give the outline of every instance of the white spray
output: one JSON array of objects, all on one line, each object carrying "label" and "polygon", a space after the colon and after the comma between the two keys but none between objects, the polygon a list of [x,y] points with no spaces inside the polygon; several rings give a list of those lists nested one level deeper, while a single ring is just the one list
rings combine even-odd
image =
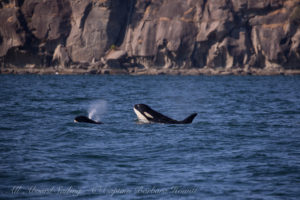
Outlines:
[{"label": "white spray", "polygon": [[89,118],[94,120],[99,121],[101,120],[101,118],[106,111],[107,105],[106,101],[102,100],[96,100],[98,101],[94,101],[89,105],[88,112],[88,116]]}]

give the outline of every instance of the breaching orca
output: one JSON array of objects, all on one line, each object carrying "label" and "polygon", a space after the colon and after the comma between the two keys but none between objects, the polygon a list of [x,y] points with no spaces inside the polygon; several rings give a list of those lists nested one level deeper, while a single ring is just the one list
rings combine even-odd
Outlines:
[{"label": "breaching orca", "polygon": [[196,117],[197,113],[194,113],[185,119],[181,121],[179,121],[175,120],[163,115],[160,113],[152,109],[147,105],[143,104],[136,104],[133,109],[139,120],[140,121],[146,123],[157,123],[176,124],[185,124],[192,123],[193,119]]},{"label": "breaching orca", "polygon": [[98,122],[91,119],[85,116],[77,116],[76,118],[75,116],[74,122],[80,122],[89,123],[98,124],[102,124],[102,122]]}]

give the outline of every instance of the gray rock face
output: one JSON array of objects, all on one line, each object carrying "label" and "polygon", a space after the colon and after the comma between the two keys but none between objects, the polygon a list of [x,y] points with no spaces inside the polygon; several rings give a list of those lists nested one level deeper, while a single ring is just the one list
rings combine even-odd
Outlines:
[{"label": "gray rock face", "polygon": [[243,72],[250,73],[262,70],[282,73],[282,70],[300,70],[300,0],[190,0],[186,1],[178,0],[46,0],[28,0],[20,1],[16,0],[8,3],[0,2],[0,50],[1,72],[11,72],[10,68],[19,69],[42,69],[46,67],[70,72],[74,69],[78,69],[100,73],[115,69],[121,69],[126,73],[133,73],[141,70],[145,70],[155,74],[154,70],[163,71],[168,73],[178,69],[181,73],[185,70],[195,71],[212,74],[218,73],[222,74]]},{"label": "gray rock face", "polygon": [[126,23],[128,11],[127,10],[127,2],[122,0],[100,1],[89,1],[83,0],[81,1],[71,1],[73,13],[72,14],[73,21],[72,22],[72,29],[70,34],[67,40],[67,48],[70,54],[70,56],[73,62],[86,62],[99,61],[103,57],[105,53],[110,47],[118,42],[119,37],[122,37],[122,29],[126,28],[122,26]]},{"label": "gray rock face", "polygon": [[71,13],[70,2],[66,0],[49,1],[31,0],[26,0],[23,5],[21,9],[25,17],[28,27],[33,35],[38,39],[42,41],[52,41],[62,39],[67,37],[70,31],[70,19],[71,21],[70,15]]},{"label": "gray rock face", "polygon": [[70,57],[69,57],[67,49],[61,45],[58,45],[54,52],[52,61],[53,63],[57,62],[56,65],[57,67],[64,68],[68,67],[70,63]]},{"label": "gray rock face", "polygon": [[19,15],[19,10],[16,8],[11,8],[7,7],[9,8],[2,8],[0,14],[0,19],[1,23],[0,30],[0,57],[4,56],[7,54],[8,50],[17,47],[24,45],[25,41],[25,32],[18,19]]}]

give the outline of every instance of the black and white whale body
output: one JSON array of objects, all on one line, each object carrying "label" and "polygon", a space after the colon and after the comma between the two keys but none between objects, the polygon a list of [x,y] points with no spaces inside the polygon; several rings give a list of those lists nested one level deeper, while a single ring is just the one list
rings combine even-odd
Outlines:
[{"label": "black and white whale body", "polygon": [[85,116],[77,116],[76,118],[75,116],[74,122],[91,123],[94,124],[102,124],[102,122],[98,122],[91,119]]},{"label": "black and white whale body", "polygon": [[134,106],[134,111],[140,121],[146,123],[156,123],[175,124],[187,124],[192,123],[193,119],[196,117],[197,113],[194,113],[189,116],[185,119],[181,121],[179,121],[175,120],[163,115],[160,113],[152,109],[147,105],[143,104],[137,104],[135,105]]}]

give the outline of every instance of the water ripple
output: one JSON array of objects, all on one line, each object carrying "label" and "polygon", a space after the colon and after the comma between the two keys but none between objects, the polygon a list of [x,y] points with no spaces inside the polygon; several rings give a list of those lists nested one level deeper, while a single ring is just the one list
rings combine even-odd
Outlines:
[{"label": "water ripple", "polygon": [[[295,199],[299,198],[300,148],[300,77],[237,77],[233,76],[219,77],[184,76],[75,76],[1,75],[0,114],[0,196],[4,199],[246,199]],[[175,119],[181,119],[193,112],[199,113],[193,123],[188,125],[138,124],[131,107],[137,103],[145,103],[157,110]],[[101,120],[105,123],[100,125],[73,123],[74,116],[87,115],[92,104],[98,101],[106,102],[106,111],[102,113]]]}]

